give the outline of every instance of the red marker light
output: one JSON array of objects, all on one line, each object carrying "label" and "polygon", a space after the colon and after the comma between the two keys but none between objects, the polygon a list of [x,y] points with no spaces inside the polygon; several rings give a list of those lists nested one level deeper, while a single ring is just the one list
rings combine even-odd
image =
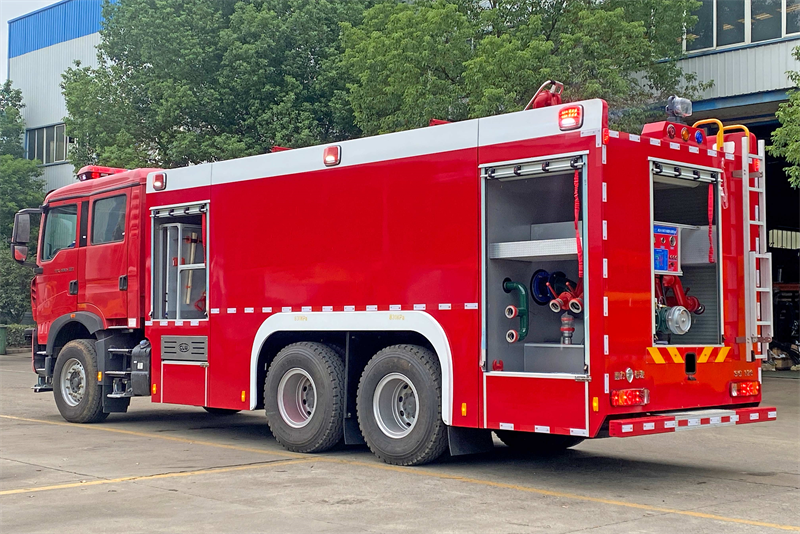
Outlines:
[{"label": "red marker light", "polygon": [[672,139],[676,136],[676,131],[674,125],[670,124],[667,127],[667,133],[669,138]]},{"label": "red marker light", "polygon": [[607,144],[610,136],[609,132],[609,128],[603,128],[602,131],[602,142],[604,145]]},{"label": "red marker light", "polygon": [[583,107],[580,105],[572,105],[561,108],[559,111],[558,120],[560,129],[565,131],[577,129],[581,127],[583,122]]},{"label": "red marker light", "polygon": [[760,159],[754,159],[753,164],[755,173],[760,171]]},{"label": "red marker light", "polygon": [[730,390],[731,392],[731,397],[740,397],[757,396],[760,391],[760,384],[756,381],[748,381],[744,382],[732,382]]},{"label": "red marker light", "polygon": [[166,189],[166,173],[157,173],[153,175],[153,180],[152,185],[154,190],[159,191]]},{"label": "red marker light", "polygon": [[341,147],[338,145],[333,145],[331,146],[325,147],[323,154],[323,161],[325,165],[329,167],[334,166],[339,164],[341,159]]},{"label": "red marker light", "polygon": [[645,388],[641,389],[632,389],[612,391],[610,397],[612,406],[636,406],[648,404],[650,399],[649,390]]}]

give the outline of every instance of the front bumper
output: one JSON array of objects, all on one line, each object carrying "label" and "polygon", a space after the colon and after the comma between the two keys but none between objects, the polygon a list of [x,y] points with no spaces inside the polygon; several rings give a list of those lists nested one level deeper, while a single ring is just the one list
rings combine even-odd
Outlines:
[{"label": "front bumper", "polygon": [[750,408],[722,409],[708,409],[676,412],[653,416],[648,416],[625,419],[617,419],[609,422],[609,437],[627,437],[672,432],[702,428],[737,425],[777,420],[777,412],[775,407],[752,407]]}]

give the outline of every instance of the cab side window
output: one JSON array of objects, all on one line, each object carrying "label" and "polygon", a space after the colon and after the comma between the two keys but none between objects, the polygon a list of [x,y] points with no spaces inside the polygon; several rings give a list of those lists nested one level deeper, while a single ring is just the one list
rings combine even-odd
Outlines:
[{"label": "cab side window", "polygon": [[124,241],[126,218],[126,194],[97,200],[93,204],[91,238],[92,245]]},{"label": "cab side window", "polygon": [[42,241],[42,249],[41,260],[46,261],[50,260],[55,256],[58,251],[68,248],[74,248],[76,243],[77,217],[77,203],[53,208],[48,211],[46,216],[45,223],[44,239]]}]

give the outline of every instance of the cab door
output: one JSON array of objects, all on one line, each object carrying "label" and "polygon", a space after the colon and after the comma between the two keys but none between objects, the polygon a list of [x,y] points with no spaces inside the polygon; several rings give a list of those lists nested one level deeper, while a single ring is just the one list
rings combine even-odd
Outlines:
[{"label": "cab door", "polygon": [[80,284],[77,238],[78,232],[78,217],[79,207],[77,201],[51,202],[44,215],[41,243],[37,261],[40,271],[35,280],[35,296],[37,321],[42,329],[39,333],[40,341],[46,339],[47,330],[49,323],[61,316],[76,311]]},{"label": "cab door", "polygon": [[80,302],[87,311],[93,311],[107,320],[127,319],[128,297],[128,217],[131,187],[91,197],[89,204],[88,233],[88,243],[83,253],[83,268],[85,283],[82,289]]}]

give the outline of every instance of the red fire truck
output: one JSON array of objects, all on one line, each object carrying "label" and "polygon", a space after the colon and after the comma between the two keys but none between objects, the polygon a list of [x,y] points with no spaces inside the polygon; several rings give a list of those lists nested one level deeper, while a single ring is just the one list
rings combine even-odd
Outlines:
[{"label": "red fire truck", "polygon": [[561,104],[555,89],[524,111],[331,144],[168,170],[88,167],[80,172],[81,181],[49,193],[42,207],[17,213],[11,251],[20,262],[26,261],[32,212],[42,214],[31,301],[37,325],[31,354],[39,391],[53,390],[57,407],[67,421],[89,423],[126,410],[132,396],[149,396],[152,402],[199,406],[217,415],[264,408],[274,437],[288,450],[321,452],[339,443],[366,443],[383,461],[407,466],[431,461],[443,453],[462,454],[491,448],[493,431],[509,446],[537,450],[565,449],[587,438],[634,436],[774,420],[776,409],[762,406],[760,361],[771,336],[771,271],[765,231],[764,144],[740,126],[724,126],[716,120],[684,125],[686,100],[673,99],[670,120],[646,125],[639,135],[609,130],[607,104],[600,99]]}]

